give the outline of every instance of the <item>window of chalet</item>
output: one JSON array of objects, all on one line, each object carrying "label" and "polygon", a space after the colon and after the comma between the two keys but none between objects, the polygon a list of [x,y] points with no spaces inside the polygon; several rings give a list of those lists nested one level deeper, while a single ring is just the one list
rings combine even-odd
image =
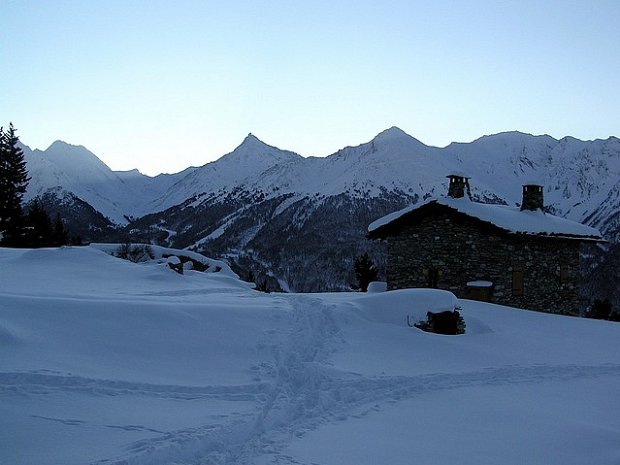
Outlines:
[{"label": "window of chalet", "polygon": [[569,281],[569,267],[568,263],[560,263],[559,274],[559,278],[560,284],[567,284]]},{"label": "window of chalet", "polygon": [[523,265],[519,264],[513,264],[512,269],[512,292],[513,296],[520,296],[524,295],[524,269]]}]

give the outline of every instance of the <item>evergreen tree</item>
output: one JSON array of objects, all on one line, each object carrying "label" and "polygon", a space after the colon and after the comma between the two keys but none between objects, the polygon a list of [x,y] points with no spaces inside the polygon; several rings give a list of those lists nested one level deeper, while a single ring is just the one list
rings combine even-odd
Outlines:
[{"label": "evergreen tree", "polygon": [[59,213],[57,213],[53,228],[52,235],[52,245],[57,247],[67,245],[69,241],[68,238],[68,233],[61,218]]},{"label": "evergreen tree", "polygon": [[366,252],[364,254],[357,258],[354,264],[354,270],[357,281],[357,284],[352,287],[366,293],[369,283],[378,279],[378,270]]},{"label": "evergreen tree", "polygon": [[41,206],[38,199],[34,199],[25,218],[25,229],[23,242],[23,246],[33,248],[54,246],[54,232],[51,220],[48,214]]},{"label": "evergreen tree", "polygon": [[29,181],[22,150],[18,146],[19,139],[11,122],[7,131],[0,127],[0,244],[7,246],[18,246],[21,242],[22,213],[21,202]]}]

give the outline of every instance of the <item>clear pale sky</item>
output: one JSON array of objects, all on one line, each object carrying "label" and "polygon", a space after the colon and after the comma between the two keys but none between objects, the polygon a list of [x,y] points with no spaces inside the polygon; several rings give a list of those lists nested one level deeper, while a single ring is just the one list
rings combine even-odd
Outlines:
[{"label": "clear pale sky", "polygon": [[424,1],[275,1],[2,0],[0,7],[0,126],[13,121],[24,144],[45,150],[56,139],[87,147],[115,170],[137,168],[149,175],[202,165],[234,149],[250,131],[267,143],[308,156],[326,156],[345,146],[364,143],[389,126],[397,126],[428,145],[444,146],[453,141],[468,142],[481,136],[508,130],[592,139],[620,135],[620,0]]}]

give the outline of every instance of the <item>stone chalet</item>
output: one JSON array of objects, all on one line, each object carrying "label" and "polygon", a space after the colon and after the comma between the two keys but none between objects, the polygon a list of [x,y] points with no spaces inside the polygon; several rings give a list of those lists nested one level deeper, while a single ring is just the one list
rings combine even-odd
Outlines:
[{"label": "stone chalet", "polygon": [[429,200],[388,215],[372,223],[369,227],[368,238],[385,240],[388,246],[387,275],[387,290],[406,288],[426,287],[450,290],[459,297],[488,301],[504,305],[565,314],[578,314],[580,309],[579,294],[579,266],[580,246],[585,242],[599,242],[603,240],[599,230],[546,213],[543,209],[543,187],[535,184],[523,185],[523,204],[519,207],[477,203],[469,199],[469,181],[465,175],[448,175],[450,180],[448,196]]}]

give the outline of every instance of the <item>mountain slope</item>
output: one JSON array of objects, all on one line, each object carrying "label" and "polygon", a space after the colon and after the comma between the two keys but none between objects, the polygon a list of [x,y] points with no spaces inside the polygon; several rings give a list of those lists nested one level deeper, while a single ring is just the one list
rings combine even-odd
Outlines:
[{"label": "mountain slope", "polygon": [[470,143],[454,143],[443,149],[427,146],[397,128],[389,128],[367,143],[343,149],[325,158],[304,158],[294,153],[265,144],[251,134],[232,152],[199,168],[190,168],[174,175],[161,175],[151,179],[135,170],[127,172],[113,172],[93,154],[81,146],[74,146],[57,141],[45,151],[24,149],[31,180],[26,200],[41,194],[51,188],[61,187],[87,202],[115,222],[125,224],[127,218],[164,210],[180,204],[192,197],[243,191],[271,196],[290,194],[306,196],[345,194],[363,197],[376,197],[385,192],[401,191],[419,197],[444,191],[446,174],[456,171],[468,173],[472,178],[472,190],[477,197],[512,203],[520,203],[520,185],[533,179],[545,186],[546,203],[559,214],[577,221],[594,221],[593,225],[605,229],[609,218],[617,213],[620,172],[620,140],[614,137],[605,140],[583,141],[568,137],[558,141],[549,136],[533,136],[516,132],[485,136]]},{"label": "mountain slope", "polygon": [[148,205],[151,211],[159,211],[181,203],[191,197],[205,193],[211,193],[226,190],[230,191],[250,184],[272,166],[283,166],[303,160],[301,156],[292,152],[283,150],[267,145],[250,133],[237,148],[216,161],[205,165],[189,172],[157,198]]},{"label": "mountain slope", "polygon": [[[471,176],[472,197],[481,201],[514,205],[521,203],[521,184],[534,181],[545,185],[545,204],[557,215],[598,227],[612,242],[619,239],[620,215],[620,142],[615,136],[606,140],[582,141],[568,137],[558,140],[551,137],[509,132],[482,137],[470,143],[454,143],[444,148],[429,147],[394,126],[366,143],[343,149],[325,158],[307,158],[269,145],[250,134],[235,150],[216,161],[172,175],[149,178],[137,172],[114,173],[82,148],[58,146],[30,156],[41,168],[30,172],[34,182],[30,194],[42,191],[37,186],[58,184],[118,223],[123,225],[130,216],[136,218],[118,235],[196,250],[215,256],[227,257],[240,273],[249,270],[268,279],[273,287],[301,291],[346,289],[352,281],[352,263],[356,256],[368,249],[379,264],[383,263],[384,255],[380,244],[369,243],[365,238],[366,226],[376,218],[420,200],[447,192],[447,173],[464,172]],[[78,152],[83,156],[85,169],[73,176],[71,169],[79,169],[80,163],[69,163],[61,156],[78,158]]]},{"label": "mountain slope", "polygon": [[122,225],[128,223],[128,218],[145,214],[144,205],[174,183],[179,175],[161,175],[155,178],[150,178],[134,170],[127,172],[114,172],[91,152],[82,146],[71,145],[61,141],[55,141],[46,151],[36,150],[32,151],[26,146],[22,146],[29,174],[31,178],[24,200],[28,201],[49,191],[61,189],[86,202],[113,222]]}]

